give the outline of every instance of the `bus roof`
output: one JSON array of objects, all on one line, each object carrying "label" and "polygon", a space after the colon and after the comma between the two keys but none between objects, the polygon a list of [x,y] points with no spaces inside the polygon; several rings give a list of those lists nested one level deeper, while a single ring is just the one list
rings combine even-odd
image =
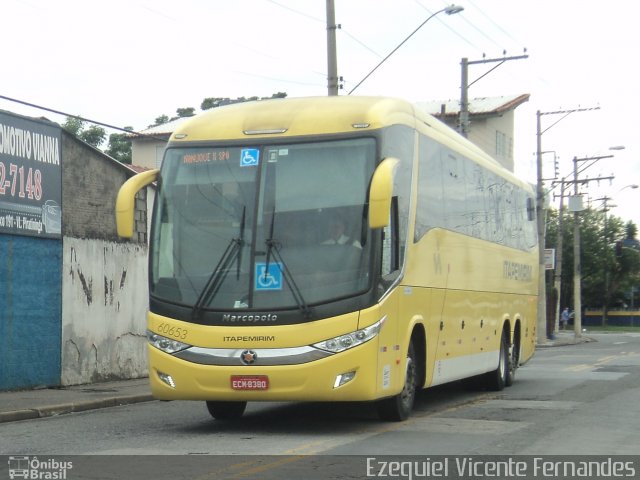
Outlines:
[{"label": "bus roof", "polygon": [[403,124],[417,129],[465,155],[470,156],[496,172],[507,175],[507,171],[493,158],[477,146],[425,111],[405,100],[385,97],[343,96],[323,96],[261,100],[239,103],[210,109],[181,124],[170,137],[170,144],[213,141],[246,140],[250,138],[266,138],[332,134],[372,130],[395,124]]},{"label": "bus roof", "polygon": [[413,126],[415,122],[413,105],[402,100],[377,97],[333,97],[317,97],[274,99],[245,102],[208,110],[194,117],[177,128],[170,140],[196,141],[245,139],[249,136],[261,137],[271,137],[277,134],[288,136],[341,133],[355,131],[354,125],[367,125],[371,130],[392,124],[405,124]]}]

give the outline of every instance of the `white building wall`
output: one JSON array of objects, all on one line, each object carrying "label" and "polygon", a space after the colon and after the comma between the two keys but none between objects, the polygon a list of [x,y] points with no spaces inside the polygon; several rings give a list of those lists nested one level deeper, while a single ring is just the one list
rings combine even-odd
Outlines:
[{"label": "white building wall", "polygon": [[132,164],[137,166],[146,167],[150,169],[159,168],[160,166],[165,147],[167,142],[165,141],[154,139],[132,139]]},{"label": "white building wall", "polygon": [[148,247],[143,244],[113,242],[63,237],[62,322],[62,355],[61,384],[66,385],[80,384],[106,380],[144,377],[148,374],[146,352],[146,314],[148,307],[147,259]]}]

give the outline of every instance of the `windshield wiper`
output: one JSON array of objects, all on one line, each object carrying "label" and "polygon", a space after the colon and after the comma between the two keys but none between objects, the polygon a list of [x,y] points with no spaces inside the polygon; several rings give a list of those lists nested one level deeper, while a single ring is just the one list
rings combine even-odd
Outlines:
[{"label": "windshield wiper", "polygon": [[300,289],[295,281],[280,252],[278,242],[273,237],[274,230],[275,208],[274,209],[271,220],[269,238],[264,241],[267,247],[264,275],[266,280],[268,276],[270,259],[271,259],[272,254],[278,263],[278,267],[281,271],[286,282],[289,287],[297,305],[306,320],[311,317],[311,310],[305,301]]},{"label": "windshield wiper", "polygon": [[236,280],[239,280],[241,263],[242,257],[242,247],[244,244],[245,228],[245,224],[246,206],[243,206],[239,238],[241,245],[239,245],[239,249],[237,255],[236,254],[237,259],[236,272]]},{"label": "windshield wiper", "polygon": [[245,242],[244,238],[246,206],[244,206],[240,228],[238,237],[232,239],[223,253],[203,289],[200,293],[193,307],[192,316],[192,320],[199,320],[204,306],[209,304],[213,299],[219,290],[224,281],[233,262],[237,260],[236,274],[238,279],[240,272],[241,252]]}]

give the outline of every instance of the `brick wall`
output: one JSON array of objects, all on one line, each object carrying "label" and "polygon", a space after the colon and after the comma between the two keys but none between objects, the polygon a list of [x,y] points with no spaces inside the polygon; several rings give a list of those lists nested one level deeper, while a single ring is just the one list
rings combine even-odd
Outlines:
[{"label": "brick wall", "polygon": [[[115,201],[119,188],[131,174],[100,152],[79,141],[63,131],[62,149],[63,155],[63,221],[62,230],[63,236],[78,238],[108,240],[117,242],[121,241],[117,236],[115,224]],[[137,216],[144,216],[144,220],[137,227],[142,234],[135,241],[146,243],[146,200],[143,188],[136,206]]]}]

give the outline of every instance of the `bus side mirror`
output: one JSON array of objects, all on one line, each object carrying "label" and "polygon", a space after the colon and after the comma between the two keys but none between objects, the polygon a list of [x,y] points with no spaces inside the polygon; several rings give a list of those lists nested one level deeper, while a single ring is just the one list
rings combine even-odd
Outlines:
[{"label": "bus side mirror", "polygon": [[127,180],[120,188],[117,196],[115,209],[117,233],[120,237],[127,238],[133,238],[135,205],[135,197],[138,191],[156,180],[159,172],[158,168],[137,174]]},{"label": "bus side mirror", "polygon": [[374,173],[370,184],[369,193],[368,221],[371,229],[386,227],[389,223],[389,216],[390,212],[393,188],[394,173],[399,163],[399,159],[390,157],[385,159],[379,164]]}]

